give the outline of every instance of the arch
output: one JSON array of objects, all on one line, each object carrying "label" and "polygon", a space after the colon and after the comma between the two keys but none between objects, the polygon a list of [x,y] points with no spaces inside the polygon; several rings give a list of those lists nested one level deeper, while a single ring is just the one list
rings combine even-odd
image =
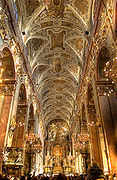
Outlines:
[{"label": "arch", "polygon": [[108,49],[106,48],[108,47],[103,46],[100,51],[98,56],[97,65],[97,80],[102,80],[100,81],[106,80],[104,70],[104,66],[105,68],[106,62],[108,62],[110,59],[110,54]]},{"label": "arch", "polygon": [[14,63],[12,55],[10,51],[6,46],[2,51],[0,57],[0,64],[1,68],[0,69],[2,68],[3,70],[2,75],[2,79],[15,79],[15,72]]},{"label": "arch", "polygon": [[13,135],[12,146],[15,147],[19,148],[23,148],[24,140],[25,126],[26,120],[27,110],[27,106],[26,91],[24,84],[21,84],[19,92],[18,101],[17,107],[16,118],[16,125],[15,130]]}]

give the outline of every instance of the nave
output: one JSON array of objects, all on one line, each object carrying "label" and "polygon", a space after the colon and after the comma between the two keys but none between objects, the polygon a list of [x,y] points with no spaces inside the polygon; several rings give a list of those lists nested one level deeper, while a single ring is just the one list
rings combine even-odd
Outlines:
[{"label": "nave", "polygon": [[18,179],[22,178],[26,179],[35,177],[40,178],[50,177],[50,179],[86,179],[90,180],[97,179],[106,179],[113,180],[117,179],[117,0],[0,0],[0,169],[1,179]]}]

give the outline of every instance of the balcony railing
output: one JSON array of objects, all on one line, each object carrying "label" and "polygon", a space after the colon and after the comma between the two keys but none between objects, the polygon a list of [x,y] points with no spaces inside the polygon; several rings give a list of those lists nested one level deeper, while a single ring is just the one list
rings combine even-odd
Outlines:
[{"label": "balcony railing", "polygon": [[21,148],[7,147],[7,148],[3,153],[3,161],[4,165],[14,165],[23,166],[23,149]]}]

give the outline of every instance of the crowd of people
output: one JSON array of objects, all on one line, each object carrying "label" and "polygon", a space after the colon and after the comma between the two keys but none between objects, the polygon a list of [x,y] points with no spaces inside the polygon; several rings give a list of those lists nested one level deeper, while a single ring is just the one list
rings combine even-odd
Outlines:
[{"label": "crowd of people", "polygon": [[65,176],[65,175],[60,173],[59,175],[49,176],[51,177],[43,175],[34,176],[30,177],[32,176],[21,176],[20,178],[16,177],[14,177],[6,175],[4,176],[0,175],[0,180],[87,180],[87,176],[82,174],[77,176]]},{"label": "crowd of people", "polygon": [[4,175],[0,175],[0,180],[112,180],[116,179],[116,174],[113,174],[112,178],[110,178],[107,174],[105,177],[103,170],[100,168],[99,167],[96,163],[93,163],[92,167],[91,165],[87,172],[87,174],[83,174],[71,176],[67,176],[63,174],[54,175],[48,176],[41,174],[37,176],[33,175],[33,176],[30,175],[18,177],[6,174],[3,176]]},{"label": "crowd of people", "polygon": [[41,175],[43,174],[36,176],[29,176],[31,175],[27,176],[15,177],[16,176],[9,175],[5,174],[7,175],[0,175],[0,180],[113,180],[117,178],[114,178],[114,176],[111,178],[108,177],[108,175],[104,176],[104,175],[99,176],[99,177],[95,175],[91,176],[84,174],[79,175],[75,176],[76,175],[72,176],[65,176],[65,175],[60,173],[59,175],[49,176]]},{"label": "crowd of people", "polygon": [[28,176],[14,177],[11,175],[7,175],[7,174],[3,176],[4,175],[0,175],[0,180],[96,180],[97,178],[101,180],[107,180],[109,179],[103,176],[99,177],[94,176],[89,178],[85,173],[85,175],[83,174],[75,176],[76,175],[72,176],[65,176],[65,175],[60,173],[59,175],[49,176],[41,175],[43,174],[36,176]]}]

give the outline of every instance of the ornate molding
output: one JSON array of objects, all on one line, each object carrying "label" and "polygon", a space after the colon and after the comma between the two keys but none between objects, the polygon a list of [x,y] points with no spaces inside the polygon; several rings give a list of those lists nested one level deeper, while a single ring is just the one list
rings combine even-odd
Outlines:
[{"label": "ornate molding", "polygon": [[95,105],[89,105],[87,106],[88,110],[88,113],[94,114],[95,116],[96,112]]},{"label": "ornate molding", "polygon": [[12,96],[14,93],[16,85],[16,81],[14,80],[7,80],[9,81],[3,80],[1,84],[0,82],[0,95]]},{"label": "ornate molding", "polygon": [[22,148],[18,148],[6,147],[8,148],[4,151],[3,155],[3,159],[4,165],[7,165],[5,166],[10,165],[16,165],[14,166],[18,165],[23,166],[23,149]]},{"label": "ornate molding", "polygon": [[21,116],[26,116],[27,114],[26,115],[28,106],[26,105],[18,105],[17,111],[17,115],[19,118],[19,116],[23,117]]},{"label": "ornate molding", "polygon": [[[111,29],[112,15],[110,17],[110,13],[108,12],[112,12],[113,8],[111,3],[109,6],[108,4],[108,8],[107,11],[103,5],[103,7],[100,13],[101,15],[99,20],[101,25],[99,32],[95,33],[95,35],[91,43],[92,43],[91,46],[91,50],[88,58],[89,58],[87,62],[88,62],[86,72],[85,70],[85,75],[82,79],[82,83],[79,95],[79,97],[83,97],[82,96],[86,90],[88,85],[89,84],[90,84],[92,80],[96,73],[97,59],[98,55],[103,43],[106,42],[106,38],[108,37],[109,30]],[[113,43],[113,41],[110,46],[110,48],[112,49],[112,53],[115,47]]]},{"label": "ornate molding", "polygon": [[105,81],[97,81],[97,91],[99,96],[105,96],[109,97],[116,96],[117,94],[116,88],[114,84],[111,83],[113,82]]}]

